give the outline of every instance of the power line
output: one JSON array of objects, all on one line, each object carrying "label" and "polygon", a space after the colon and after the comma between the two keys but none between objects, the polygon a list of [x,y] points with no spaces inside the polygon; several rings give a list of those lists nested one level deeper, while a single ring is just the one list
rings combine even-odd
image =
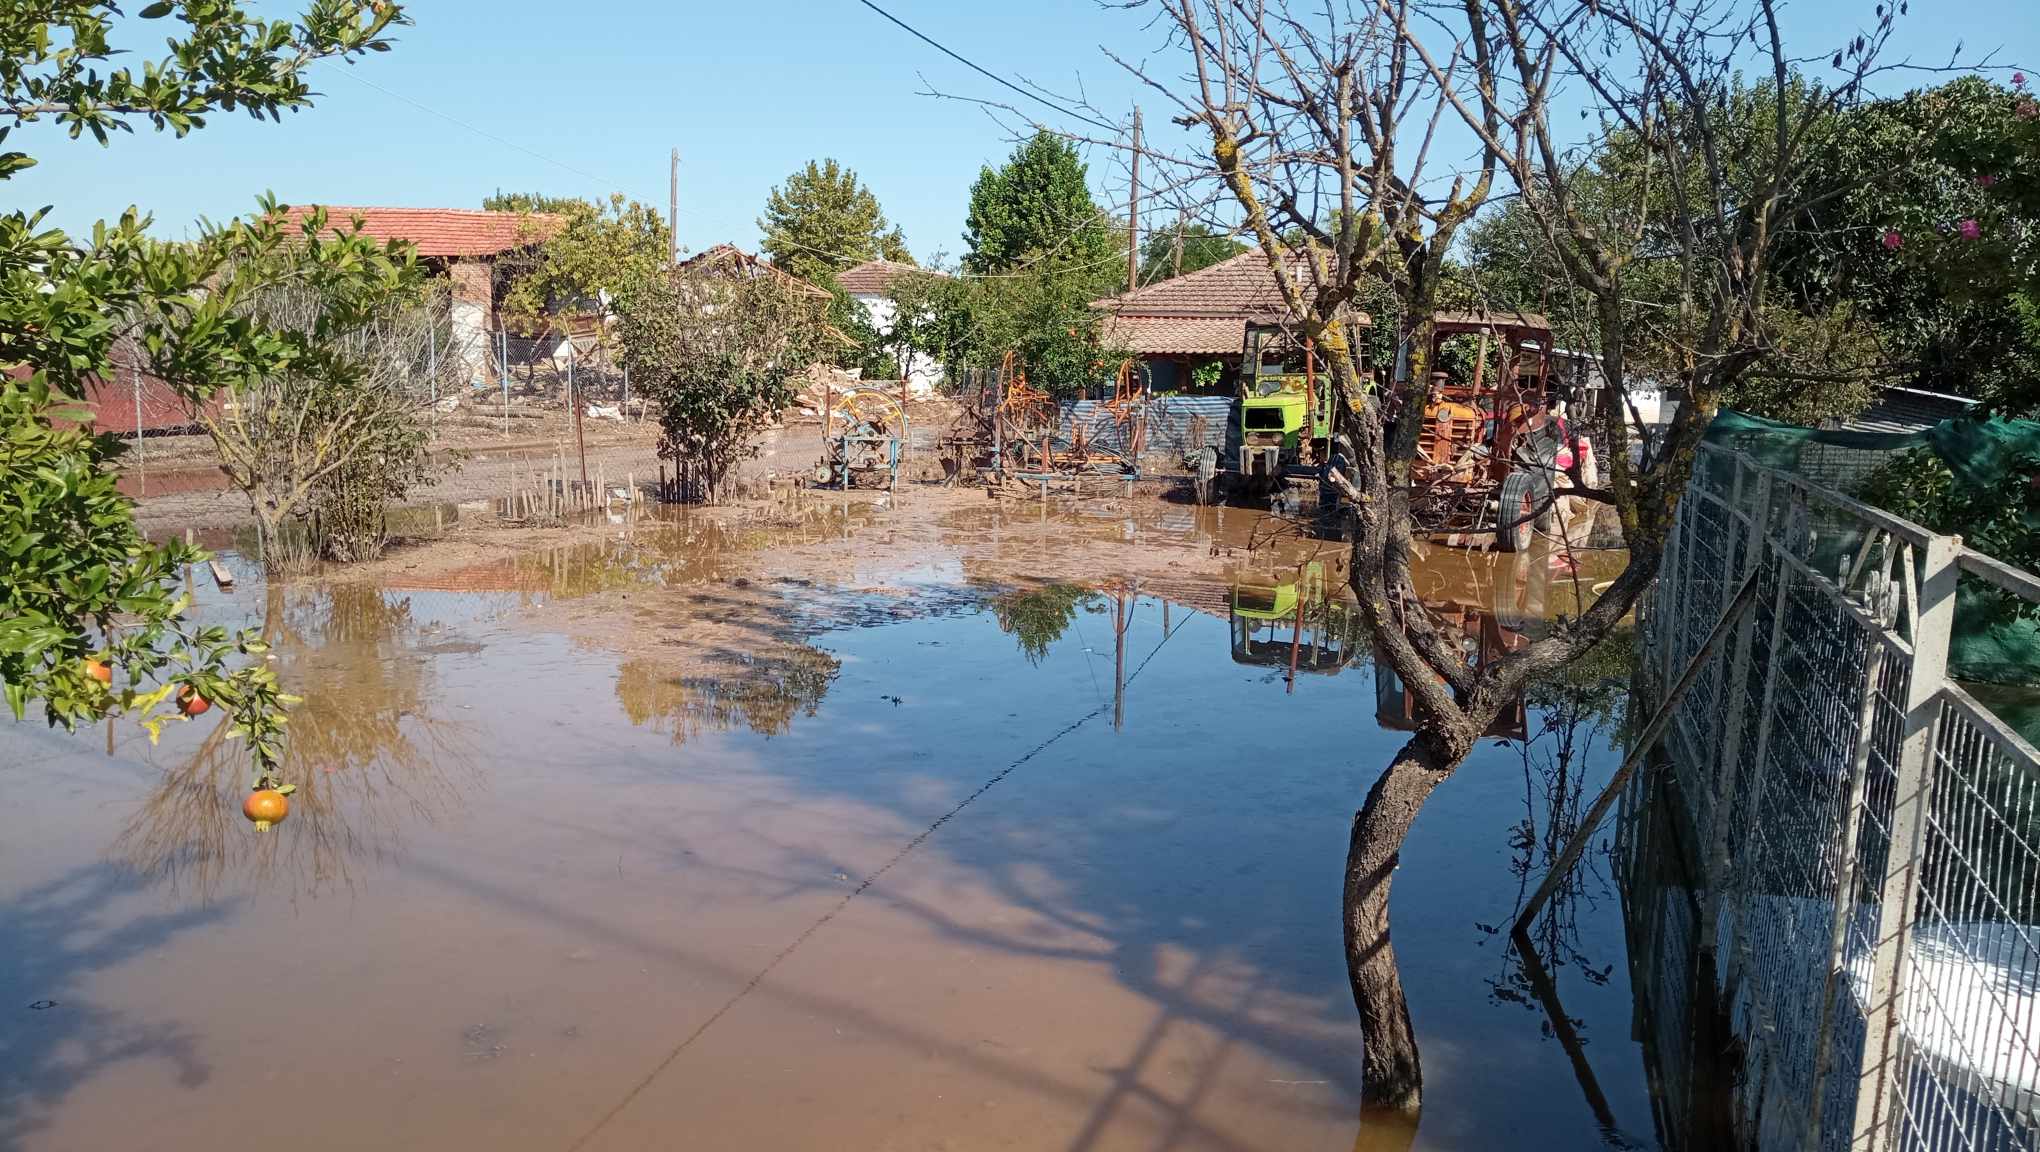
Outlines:
[{"label": "power line", "polygon": [[1109,131],[1117,132],[1119,127],[1101,121],[1067,107],[1001,77],[936,41],[869,0],[858,0],[865,6],[925,43],[989,79],[1022,96],[1042,104],[1064,115]]},{"label": "power line", "polygon": [[340,74],[368,87],[500,145],[525,154],[540,161],[595,182],[606,190],[617,191],[622,190],[622,184],[568,164],[481,128],[365,78],[356,71],[349,68],[340,70]]}]

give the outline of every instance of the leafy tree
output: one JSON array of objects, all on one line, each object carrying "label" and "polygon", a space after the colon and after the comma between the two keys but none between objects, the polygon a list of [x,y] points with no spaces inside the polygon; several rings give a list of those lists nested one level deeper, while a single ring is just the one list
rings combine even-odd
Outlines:
[{"label": "leafy tree", "polygon": [[656,280],[620,304],[622,360],[659,414],[662,427],[661,456],[697,467],[708,501],[717,501],[735,464],[755,453],[754,437],[793,398],[794,378],[827,352],[834,337],[827,321],[828,302],[816,299],[806,284],[749,262],[738,266],[689,269]]},{"label": "leafy tree", "polygon": [[878,344],[892,359],[901,378],[909,377],[920,365],[942,362],[946,331],[944,310],[955,292],[958,282],[948,276],[930,272],[911,272],[895,275],[888,284],[886,298],[891,307],[891,317],[878,338]]},{"label": "leafy tree", "polygon": [[846,338],[836,344],[831,361],[838,368],[857,371],[864,380],[884,380],[897,378],[899,363],[887,345],[887,333],[874,323],[867,308],[836,285],[831,292],[828,313],[829,324]]},{"label": "leafy tree", "polygon": [[1100,312],[1088,306],[1096,290],[1082,279],[1048,266],[1015,272],[961,280],[939,297],[939,313],[926,326],[924,339],[943,343],[945,363],[991,370],[1001,368],[1008,352],[1028,383],[1060,399],[1072,398],[1091,386],[1109,379],[1126,353],[1102,341]]},{"label": "leafy tree", "polygon": [[1973,396],[2012,415],[2040,410],[2040,107],[2025,90],[2022,77],[2010,88],[1969,77],[1870,106],[1831,162],[1841,175],[1863,180],[1834,210],[1841,228],[1832,242],[1809,251],[1803,266],[1864,305],[1889,343],[1889,353],[1908,367],[1919,386]]},{"label": "leafy tree", "polygon": [[1190,223],[1178,230],[1151,233],[1142,245],[1139,278],[1142,284],[1154,283],[1209,267],[1248,250],[1248,246],[1229,234],[1218,232],[1201,223]]},{"label": "leafy tree", "polygon": [[535,192],[504,193],[499,190],[483,199],[482,208],[487,211],[533,214],[547,214],[568,215],[582,210],[591,203],[583,197],[559,196]]},{"label": "leafy tree", "polygon": [[1024,263],[1054,265],[1081,277],[1100,294],[1123,282],[1124,240],[1092,198],[1087,183],[1087,168],[1071,144],[1043,129],[1019,146],[1001,168],[983,168],[972,188],[966,220],[967,253],[962,261],[967,272],[979,274],[1014,270]]},{"label": "leafy tree", "polygon": [[656,277],[669,261],[671,237],[667,223],[656,209],[616,193],[603,203],[582,199],[521,194],[492,196],[484,202],[496,210],[543,213],[561,217],[564,222],[541,241],[529,256],[503,270],[508,279],[502,302],[502,310],[535,326],[539,317],[566,312],[607,315],[611,304]]},{"label": "leafy tree", "polygon": [[[270,205],[260,218],[209,234],[200,245],[217,251],[223,270],[212,278],[215,293],[233,304],[234,318],[254,324],[264,337],[291,350],[274,363],[227,381],[234,403],[194,409],[229,477],[249,498],[264,564],[279,573],[314,554],[344,561],[379,556],[384,541],[383,510],[428,474],[425,396],[413,384],[426,367],[434,311],[423,271],[407,246],[380,247],[345,223],[334,229],[322,209],[315,209],[290,231]],[[158,366],[166,378],[202,388],[206,372],[188,374],[173,363]],[[286,546],[285,528],[295,523],[309,527],[304,550]]]},{"label": "leafy tree", "polygon": [[860,181],[855,172],[831,158],[808,163],[770,191],[763,216],[757,221],[763,235],[762,248],[775,266],[824,287],[832,284],[834,274],[874,258],[911,263],[902,231],[888,222],[875,195]]},{"label": "leafy tree", "polygon": [[[16,716],[38,701],[50,723],[70,726],[115,712],[139,713],[154,735],[164,703],[191,692],[225,709],[255,758],[258,783],[276,783],[285,698],[262,659],[258,636],[190,625],[175,586],[176,569],[201,557],[194,550],[145,542],[133,524],[131,507],[114,489],[117,443],[57,422],[64,405],[94,379],[112,376],[114,341],[127,335],[194,401],[274,369],[307,350],[301,341],[265,331],[238,309],[244,299],[228,263],[235,245],[212,237],[193,246],[152,241],[139,211],[95,228],[88,244],[46,225],[44,211],[0,213],[0,514],[0,679]],[[385,0],[320,0],[295,23],[262,21],[228,0],[158,0],[135,14],[142,26],[174,14],[179,22],[163,55],[137,68],[116,65],[110,33],[127,20],[112,2],[43,0],[0,8],[0,137],[46,120],[104,143],[139,121],[181,137],[222,108],[273,120],[310,102],[306,67],[319,60],[388,49],[387,30],[406,21],[400,6]],[[322,271],[360,270],[370,247],[359,240],[320,249],[335,263]],[[33,164],[30,155],[0,152],[0,180]],[[258,227],[236,226],[231,236],[275,235]],[[104,684],[93,674],[102,663],[119,672]]]}]

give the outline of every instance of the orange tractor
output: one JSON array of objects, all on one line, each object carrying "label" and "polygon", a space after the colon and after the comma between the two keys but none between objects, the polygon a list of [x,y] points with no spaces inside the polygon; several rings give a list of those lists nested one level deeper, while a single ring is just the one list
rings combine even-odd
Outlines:
[{"label": "orange tractor", "polygon": [[1419,430],[1412,509],[1417,525],[1434,538],[1455,546],[1493,543],[1503,551],[1526,550],[1538,530],[1552,535],[1562,529],[1561,490],[1570,486],[1574,469],[1588,483],[1594,483],[1592,449],[1566,419],[1559,381],[1553,379],[1552,332],[1543,317],[1520,313],[1442,313],[1435,318],[1428,363],[1439,365],[1448,341],[1456,337],[1478,337],[1470,369],[1433,371]]}]

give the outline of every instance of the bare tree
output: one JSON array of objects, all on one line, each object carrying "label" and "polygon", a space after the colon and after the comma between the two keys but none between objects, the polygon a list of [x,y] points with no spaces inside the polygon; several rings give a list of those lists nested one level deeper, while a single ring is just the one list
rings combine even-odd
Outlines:
[{"label": "bare tree", "polygon": [[[1310,341],[1350,405],[1351,469],[1335,478],[1352,500],[1352,586],[1387,664],[1414,695],[1419,726],[1373,787],[1353,823],[1344,889],[1348,972],[1366,1036],[1362,1101],[1371,1108],[1415,1112],[1421,1104],[1421,1069],[1388,929],[1389,887],[1405,835],[1431,791],[1451,775],[1509,700],[1601,644],[1656,576],[1672,516],[1704,429],[1726,388],[1749,372],[1791,370],[1767,306],[1771,262],[1785,225],[1837,190],[1811,186],[1808,163],[1832,111],[1861,97],[1892,18],[1888,10],[1832,58],[1835,85],[1808,80],[1780,37],[1773,0],[1704,0],[1672,6],[1633,0],[1317,0],[1151,0],[1169,44],[1187,64],[1176,76],[1121,61],[1172,105],[1199,145],[1181,154],[1146,153],[1180,188],[1216,182],[1268,260],[1293,337]],[[1602,373],[1617,402],[1600,406],[1606,483],[1589,484],[1575,465],[1568,494],[1615,506],[1628,541],[1629,564],[1598,599],[1545,638],[1472,669],[1421,605],[1411,582],[1414,472],[1441,283],[1458,231],[1496,194],[1523,198],[1556,267],[1594,302]],[[1652,443],[1635,420],[1629,354],[1647,346],[1684,400],[1668,429]],[[1359,301],[1370,279],[1391,287],[1403,315],[1394,372],[1366,364]],[[1623,202],[1580,194],[1598,158],[1617,145],[1642,168],[1644,195]],[[1642,308],[1624,292],[1631,271],[1646,262],[1673,285],[1668,308]],[[1740,99],[1763,131],[1733,132],[1728,109]],[[1580,135],[1569,139],[1554,120],[1579,108]]]}]

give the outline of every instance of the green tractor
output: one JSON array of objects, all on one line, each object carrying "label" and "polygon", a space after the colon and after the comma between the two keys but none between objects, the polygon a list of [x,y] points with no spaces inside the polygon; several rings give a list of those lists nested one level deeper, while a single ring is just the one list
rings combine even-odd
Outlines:
[{"label": "green tractor", "polygon": [[1312,477],[1331,454],[1334,406],[1330,381],[1317,378],[1313,351],[1308,345],[1298,346],[1278,325],[1250,323],[1246,326],[1241,375],[1239,475],[1251,488],[1271,489],[1286,476]]}]

